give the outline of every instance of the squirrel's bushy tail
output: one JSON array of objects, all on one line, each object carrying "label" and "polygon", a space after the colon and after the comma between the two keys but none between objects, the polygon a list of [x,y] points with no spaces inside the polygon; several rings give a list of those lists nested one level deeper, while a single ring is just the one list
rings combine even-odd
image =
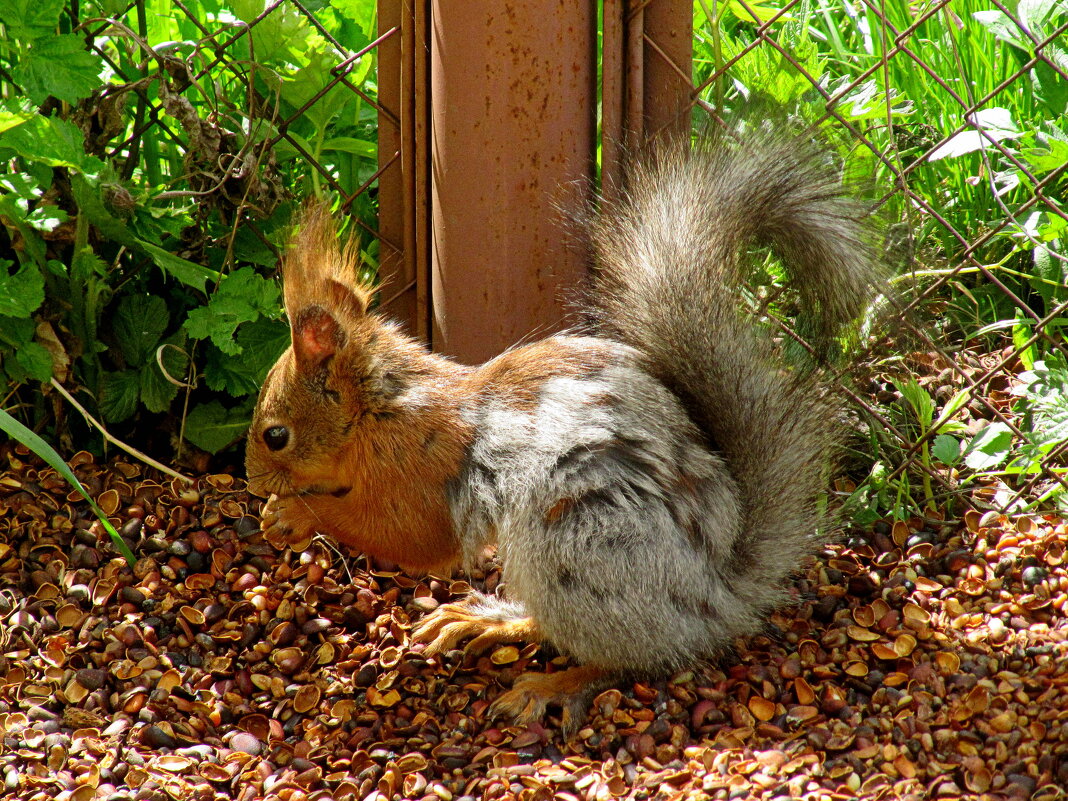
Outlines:
[{"label": "squirrel's bushy tail", "polygon": [[817,546],[817,499],[827,480],[827,456],[836,440],[837,406],[809,369],[789,371],[775,357],[775,347],[764,331],[739,315],[739,289],[753,267],[746,251],[756,245],[769,245],[779,256],[806,312],[814,318],[816,348],[829,344],[870,302],[880,272],[864,206],[846,197],[833,164],[816,141],[755,132],[733,142],[707,141],[691,149],[675,143],[633,163],[620,199],[604,202],[591,225],[596,269],[589,303],[600,333],[627,343],[647,354],[651,371],[679,396],[723,456],[739,486],[745,511],[741,541],[734,543],[732,564],[722,566],[771,602],[780,580]]}]

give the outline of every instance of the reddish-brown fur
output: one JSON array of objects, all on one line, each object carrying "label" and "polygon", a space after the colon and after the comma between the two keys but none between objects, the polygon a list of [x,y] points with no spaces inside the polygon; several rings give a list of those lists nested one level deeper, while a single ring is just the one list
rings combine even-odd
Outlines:
[{"label": "reddish-brown fur", "polygon": [[[473,432],[463,413],[490,399],[502,400],[517,411],[533,410],[545,383],[555,377],[580,377],[604,367],[612,359],[609,345],[595,341],[552,337],[508,352],[478,368],[468,368],[430,353],[398,332],[394,326],[366,310],[371,290],[354,282],[354,251],[338,247],[330,217],[315,208],[306,214],[300,236],[285,265],[285,300],[294,342],[271,370],[260,396],[249,440],[247,466],[252,491],[272,495],[266,518],[301,535],[316,531],[328,533],[357,550],[416,570],[445,569],[460,561],[459,544],[447,504],[447,483],[460,473]],[[283,425],[294,439],[286,448],[273,452],[263,441],[265,430]]]}]

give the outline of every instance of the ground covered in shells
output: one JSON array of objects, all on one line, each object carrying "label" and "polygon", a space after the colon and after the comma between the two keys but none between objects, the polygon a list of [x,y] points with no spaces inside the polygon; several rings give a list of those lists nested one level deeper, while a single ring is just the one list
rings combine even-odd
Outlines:
[{"label": "ground covered in shells", "polygon": [[440,660],[424,658],[408,636],[414,621],[476,584],[493,589],[499,578],[493,566],[466,578],[416,577],[339,552],[327,539],[294,544],[266,540],[258,525],[259,500],[248,495],[241,480],[225,474],[203,476],[191,485],[158,477],[136,464],[77,455],[70,463],[139,557],[132,569],[117,554],[87,507],[56,474],[24,450],[6,444],[0,453],[0,796],[11,799],[367,799],[522,799],[529,801],[630,798],[1063,798],[1068,781],[1068,576],[1063,520],[1037,517],[1014,520],[971,512],[956,522],[910,521],[853,533],[800,575],[797,604],[775,615],[765,634],[740,641],[731,659],[659,682],[637,683],[602,693],[576,740],[562,743],[552,714],[541,724],[523,728],[486,718],[487,707],[522,671],[556,669],[566,662],[519,642],[477,658],[455,651]]}]

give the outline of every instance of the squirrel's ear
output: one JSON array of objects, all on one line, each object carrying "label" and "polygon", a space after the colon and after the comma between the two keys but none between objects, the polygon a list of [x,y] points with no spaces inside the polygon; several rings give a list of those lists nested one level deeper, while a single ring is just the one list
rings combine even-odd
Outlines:
[{"label": "squirrel's ear", "polygon": [[325,281],[325,290],[326,298],[332,307],[346,316],[351,320],[357,320],[366,313],[371,297],[370,289],[360,284],[350,285],[337,278],[330,278]]},{"label": "squirrel's ear", "polygon": [[293,321],[291,326],[293,347],[298,367],[303,372],[315,370],[334,354],[345,343],[345,335],[338,321],[332,313],[322,306],[315,305],[303,309]]}]

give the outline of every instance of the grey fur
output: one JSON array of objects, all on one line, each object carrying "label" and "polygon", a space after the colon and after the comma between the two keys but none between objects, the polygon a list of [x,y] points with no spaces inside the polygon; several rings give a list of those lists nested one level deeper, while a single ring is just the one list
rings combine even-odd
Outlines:
[{"label": "grey fur", "polygon": [[591,223],[597,272],[589,308],[599,327],[595,338],[559,338],[559,348],[604,353],[605,365],[579,376],[552,378],[538,388],[536,404],[517,404],[504,390],[486,389],[466,413],[476,435],[462,473],[450,486],[450,504],[468,563],[496,536],[511,601],[481,598],[479,608],[504,620],[529,614],[555,646],[580,661],[617,671],[659,674],[717,654],[738,635],[754,632],[783,597],[786,579],[823,542],[816,503],[835,441],[835,404],[813,374],[791,373],[775,362],[772,342],[737,313],[737,292],[749,267],[742,254],[753,243],[769,243],[780,253],[803,302],[818,322],[817,347],[830,342],[869,302],[879,273],[859,205],[847,199],[823,152],[809,141],[757,134],[732,147],[716,142],[692,151],[673,146],[636,163],[619,201],[605,205]]}]

